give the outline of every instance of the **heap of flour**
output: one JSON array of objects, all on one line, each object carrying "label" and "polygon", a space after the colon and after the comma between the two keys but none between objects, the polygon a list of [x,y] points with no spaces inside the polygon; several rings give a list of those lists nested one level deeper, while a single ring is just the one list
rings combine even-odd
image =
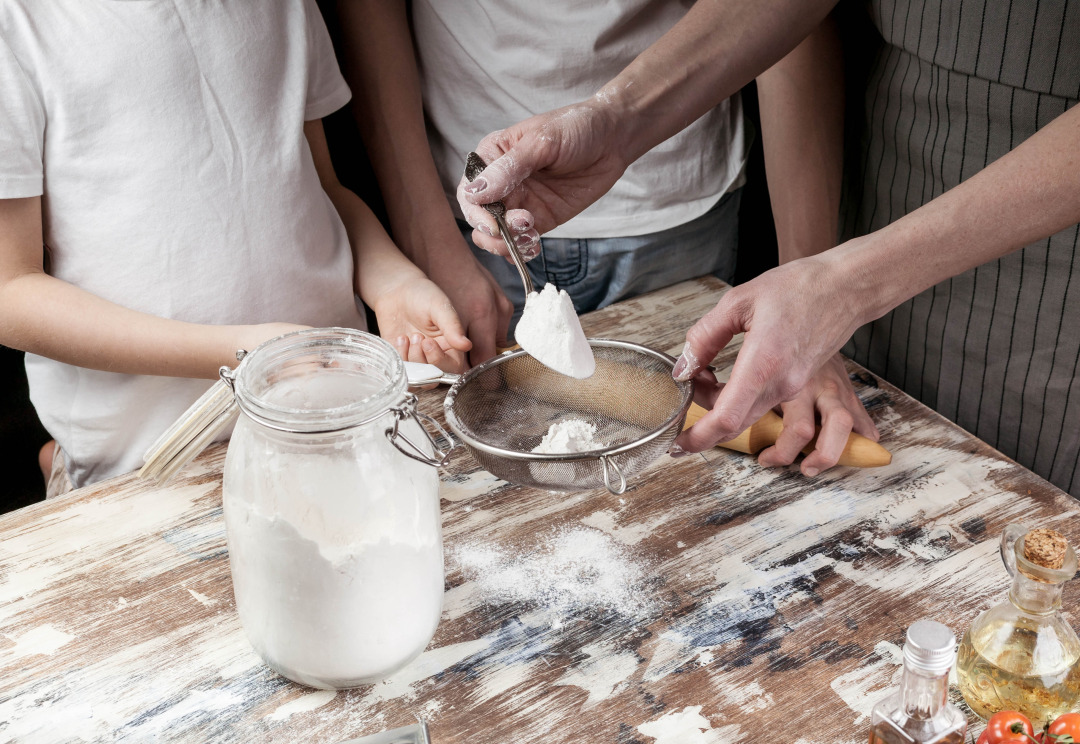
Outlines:
[{"label": "heap of flour", "polygon": [[451,554],[451,567],[461,571],[467,581],[475,583],[479,601],[496,604],[510,602],[528,603],[542,610],[552,624],[557,627],[574,616],[594,611],[617,613],[623,621],[642,619],[654,615],[658,609],[654,593],[648,589],[653,565],[640,554],[602,531],[582,525],[568,525],[513,546],[492,538],[455,544]]},{"label": "heap of flour", "polygon": [[532,453],[555,454],[585,452],[605,446],[595,439],[596,426],[580,419],[570,418],[552,424],[540,444],[533,448]]},{"label": "heap of flour", "polygon": [[591,348],[584,334],[569,295],[548,283],[541,292],[533,292],[528,295],[523,313],[515,333],[517,343],[527,352],[544,365],[562,374],[579,379],[589,378],[594,372],[596,366]]}]

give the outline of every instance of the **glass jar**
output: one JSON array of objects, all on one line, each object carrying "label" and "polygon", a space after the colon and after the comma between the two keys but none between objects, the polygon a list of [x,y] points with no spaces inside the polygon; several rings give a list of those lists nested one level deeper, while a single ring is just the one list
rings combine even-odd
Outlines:
[{"label": "glass jar", "polygon": [[1024,540],[1028,531],[1023,525],[1009,524],[1002,534],[1000,553],[1006,568],[1013,579],[1007,601],[981,613],[964,635],[958,653],[958,677],[960,690],[971,709],[984,720],[1000,710],[1018,710],[1037,725],[1074,709],[1080,697],[1080,639],[1061,613],[1063,585],[1076,574],[1077,558],[1071,546],[1066,548],[1062,567],[1055,569],[1037,565],[1025,556]]},{"label": "glass jar", "polygon": [[312,329],[272,339],[245,356],[235,371],[221,373],[231,385],[241,413],[231,438],[224,469],[223,498],[231,570],[238,613],[251,644],[268,665],[291,680],[323,689],[348,688],[384,679],[416,657],[432,638],[441,614],[444,581],[437,466],[447,457],[419,422],[401,358],[388,343],[371,334],[345,329]]},{"label": "glass jar", "polygon": [[870,744],[963,744],[966,731],[966,719],[957,707],[948,702],[949,672],[955,658],[956,643],[954,633],[946,626],[933,620],[920,620],[909,627],[903,652],[904,663],[901,689],[874,706],[871,715]]}]

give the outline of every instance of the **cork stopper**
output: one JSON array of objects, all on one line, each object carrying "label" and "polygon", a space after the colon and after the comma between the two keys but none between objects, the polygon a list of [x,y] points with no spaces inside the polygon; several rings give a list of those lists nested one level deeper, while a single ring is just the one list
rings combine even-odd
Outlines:
[{"label": "cork stopper", "polygon": [[1024,557],[1032,563],[1050,569],[1059,569],[1063,566],[1068,543],[1064,536],[1055,530],[1039,528],[1029,531],[1024,538]]}]

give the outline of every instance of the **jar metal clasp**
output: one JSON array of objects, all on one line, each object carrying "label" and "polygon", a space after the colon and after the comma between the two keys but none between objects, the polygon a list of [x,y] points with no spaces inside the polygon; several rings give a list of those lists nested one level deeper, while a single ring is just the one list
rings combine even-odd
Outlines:
[{"label": "jar metal clasp", "polygon": [[[401,453],[412,459],[437,468],[443,466],[449,461],[450,455],[457,443],[451,434],[434,418],[417,410],[417,396],[409,392],[400,405],[391,407],[390,411],[393,415],[393,424],[385,430],[386,437]],[[428,454],[428,449],[411,440],[400,428],[400,423],[407,419],[415,420],[430,446],[431,454]],[[433,427],[437,435],[449,444],[443,448],[425,425],[426,423]]]}]

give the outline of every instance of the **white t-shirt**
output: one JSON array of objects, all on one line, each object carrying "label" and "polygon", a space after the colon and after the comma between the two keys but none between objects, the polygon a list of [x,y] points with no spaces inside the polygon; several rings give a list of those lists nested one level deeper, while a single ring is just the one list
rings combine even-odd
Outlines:
[{"label": "white t-shirt", "polygon": [[[0,199],[43,195],[44,235],[53,275],[120,305],[154,315],[200,323],[243,324],[277,321],[364,328],[364,319],[353,294],[351,250],[341,221],[320,184],[303,131],[304,121],[322,118],[345,104],[351,95],[338,69],[326,28],[314,0],[182,0],[135,2],[120,0],[0,0]],[[69,473],[76,487],[136,468],[146,447],[212,383],[202,380],[127,375],[84,369],[28,354],[27,367],[32,400],[45,427],[66,453]]]},{"label": "white t-shirt", "polygon": [[[434,159],[451,202],[457,210],[455,192],[464,168],[466,154],[487,134],[538,114],[589,98],[684,16],[690,4],[679,0],[621,0],[615,3],[592,0],[472,0],[465,2],[414,0],[412,15],[428,129]],[[737,94],[634,162],[612,189],[578,216],[546,234],[552,237],[595,238],[643,235],[684,224],[708,211],[731,188],[741,184],[745,155],[742,109]]]}]

